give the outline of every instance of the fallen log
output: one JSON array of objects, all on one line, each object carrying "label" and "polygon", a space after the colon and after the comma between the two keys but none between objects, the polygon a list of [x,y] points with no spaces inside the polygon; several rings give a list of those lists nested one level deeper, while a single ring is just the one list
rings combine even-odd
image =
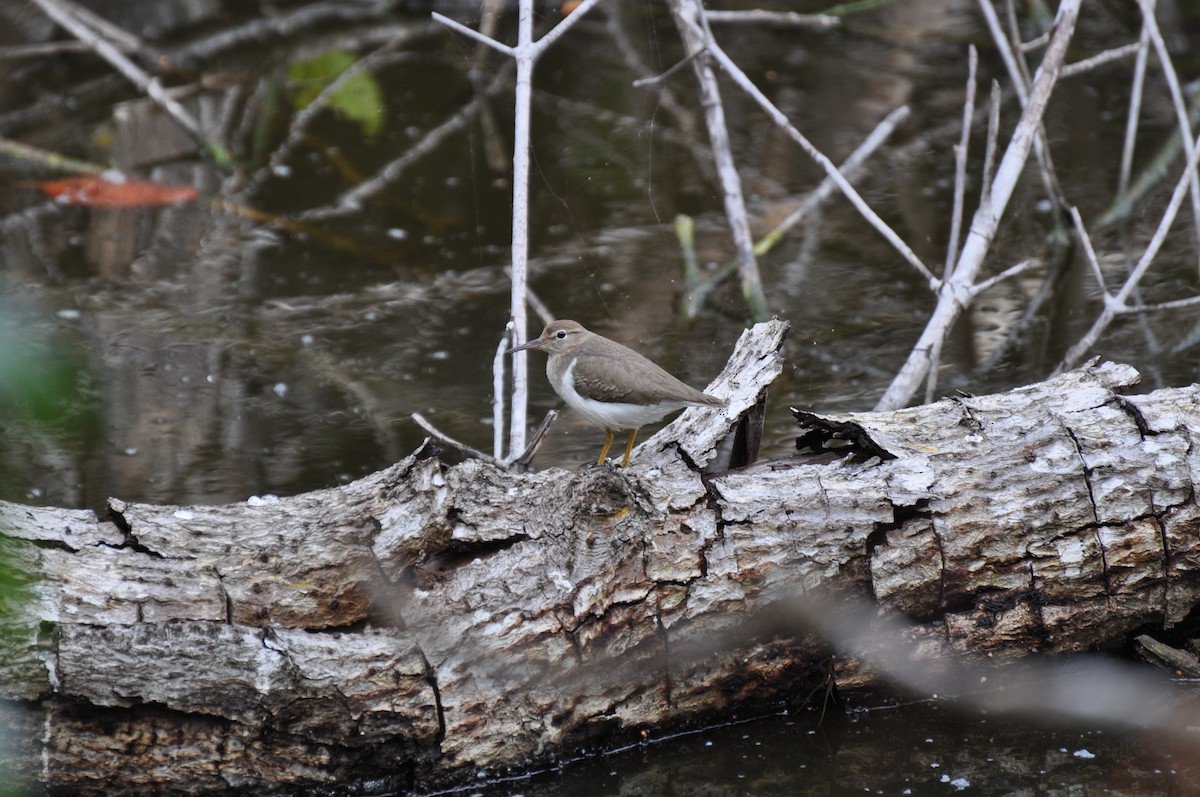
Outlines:
[{"label": "fallen log", "polygon": [[[1122,643],[1134,629],[1171,626],[1197,605],[1200,514],[1193,490],[1200,461],[1191,441],[1200,423],[1200,393],[1195,386],[1124,396],[1138,375],[1128,366],[1095,363],[1046,382],[991,396],[962,396],[899,412],[820,416],[798,411],[800,454],[724,472],[710,472],[720,444],[780,371],[785,325],[776,320],[743,334],[730,365],[708,390],[731,400],[727,410],[689,410],[640,447],[631,466],[512,473],[473,460],[446,466],[429,443],[391,467],[345,487],[225,506],[152,506],[111,500],[106,518],[82,511],[0,504],[0,539],[10,563],[33,576],[19,612],[6,615],[14,651],[0,663],[0,680],[18,740],[8,757],[18,774],[52,789],[117,795],[151,788],[176,793],[302,787],[382,778],[396,788],[431,785],[526,764],[592,743],[618,743],[649,729],[698,721],[753,706],[795,704],[829,677],[827,642],[780,607],[808,597],[870,599],[885,613],[907,617],[922,656],[1009,658],[1092,649]],[[847,683],[864,672],[845,661],[835,674]]]}]

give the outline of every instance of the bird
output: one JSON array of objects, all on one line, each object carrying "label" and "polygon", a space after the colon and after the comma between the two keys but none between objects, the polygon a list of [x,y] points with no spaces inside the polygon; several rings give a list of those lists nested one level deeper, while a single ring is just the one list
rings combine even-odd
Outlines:
[{"label": "bird", "polygon": [[586,329],[573,320],[557,320],[547,325],[537,338],[510,349],[509,353],[525,350],[539,350],[548,353],[546,373],[552,388],[568,405],[589,421],[605,430],[606,439],[596,465],[604,465],[616,431],[629,430],[629,435],[621,467],[628,466],[635,438],[639,427],[659,420],[671,412],[690,406],[722,408],[729,402],[690,387],[647,358],[630,348]]}]

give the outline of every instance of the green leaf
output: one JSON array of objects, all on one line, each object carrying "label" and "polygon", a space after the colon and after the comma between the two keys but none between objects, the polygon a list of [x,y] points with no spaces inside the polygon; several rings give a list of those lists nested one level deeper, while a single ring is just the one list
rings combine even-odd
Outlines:
[{"label": "green leaf", "polygon": [[[345,118],[360,125],[368,138],[379,134],[383,124],[383,99],[382,92],[374,76],[366,70],[359,70],[341,79],[335,88],[322,99],[325,104]],[[294,63],[288,69],[288,97],[297,111],[306,108],[324,91],[342,76],[357,61],[353,54],[341,51],[330,51],[310,59]]]}]

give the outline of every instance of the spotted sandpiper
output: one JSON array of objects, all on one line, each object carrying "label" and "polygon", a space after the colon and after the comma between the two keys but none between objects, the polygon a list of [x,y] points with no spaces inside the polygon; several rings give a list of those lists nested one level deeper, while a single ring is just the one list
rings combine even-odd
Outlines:
[{"label": "spotted sandpiper", "polygon": [[547,377],[554,390],[567,404],[591,422],[605,429],[606,439],[597,464],[604,464],[616,430],[629,430],[629,436],[621,466],[628,465],[638,427],[659,420],[670,412],[689,406],[725,407],[728,402],[691,388],[636,351],[586,329],[574,320],[557,320],[546,326],[539,337],[509,351],[539,349],[548,352]]}]

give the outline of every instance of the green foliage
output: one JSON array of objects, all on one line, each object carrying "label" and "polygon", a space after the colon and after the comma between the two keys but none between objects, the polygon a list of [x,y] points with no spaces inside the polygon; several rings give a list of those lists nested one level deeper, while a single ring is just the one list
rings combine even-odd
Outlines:
[{"label": "green foliage", "polygon": [[329,89],[322,101],[345,118],[359,124],[367,138],[379,134],[383,124],[383,101],[382,92],[374,76],[364,68],[347,73],[356,61],[354,54],[341,51],[330,51],[310,59],[293,63],[288,70],[288,98],[297,110],[307,108],[323,92]]},{"label": "green foliage", "polygon": [[43,341],[21,340],[14,335],[4,334],[12,331],[0,327],[0,420],[7,422],[15,421],[60,428],[74,425],[81,408],[81,395],[86,379],[78,365],[62,353],[51,348]]},{"label": "green foliage", "polygon": [[[9,423],[26,423],[55,426],[78,409],[77,369],[65,367],[65,360],[51,355],[49,349],[29,333],[10,303],[0,303],[0,431]],[[32,633],[23,608],[31,600],[30,585],[37,575],[37,566],[26,557],[22,558],[10,535],[17,522],[6,507],[0,505],[0,659],[12,663],[31,642]],[[5,768],[4,759],[11,755],[15,743],[3,713],[9,709],[0,706],[0,797],[16,797],[32,793],[21,786]]]}]

